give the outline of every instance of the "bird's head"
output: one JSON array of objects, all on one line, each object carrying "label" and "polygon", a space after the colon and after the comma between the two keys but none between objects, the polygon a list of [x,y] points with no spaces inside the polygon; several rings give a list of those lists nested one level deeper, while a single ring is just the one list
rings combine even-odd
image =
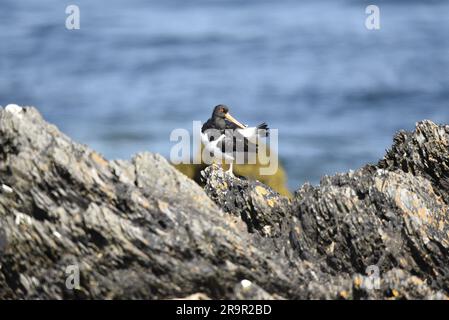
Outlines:
[{"label": "bird's head", "polygon": [[221,104],[219,105],[218,105],[214,108],[212,116],[214,118],[221,118],[226,119],[237,125],[237,126],[241,128],[245,128],[247,126],[245,126],[230,115],[229,110],[230,109],[226,106]]}]

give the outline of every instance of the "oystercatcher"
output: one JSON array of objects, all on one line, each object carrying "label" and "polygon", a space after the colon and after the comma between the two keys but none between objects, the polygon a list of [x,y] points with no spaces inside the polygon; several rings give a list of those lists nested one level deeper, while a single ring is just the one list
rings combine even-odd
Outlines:
[{"label": "oystercatcher", "polygon": [[229,108],[225,105],[216,105],[213,111],[212,115],[202,127],[201,132],[201,140],[207,152],[209,152],[213,159],[220,163],[224,160],[230,163],[228,173],[233,175],[233,163],[238,153],[242,153],[244,157],[251,152],[257,152],[257,146],[259,138],[269,136],[269,128],[265,122],[255,127],[249,127],[241,123],[231,116],[229,112]]}]

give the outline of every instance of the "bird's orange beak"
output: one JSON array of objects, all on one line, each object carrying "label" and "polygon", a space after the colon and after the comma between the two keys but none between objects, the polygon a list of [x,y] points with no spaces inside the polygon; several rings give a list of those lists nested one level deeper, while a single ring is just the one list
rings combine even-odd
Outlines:
[{"label": "bird's orange beak", "polygon": [[247,127],[238,121],[228,113],[226,113],[225,116],[225,118],[237,125],[239,127],[243,129],[244,128],[245,128]]}]

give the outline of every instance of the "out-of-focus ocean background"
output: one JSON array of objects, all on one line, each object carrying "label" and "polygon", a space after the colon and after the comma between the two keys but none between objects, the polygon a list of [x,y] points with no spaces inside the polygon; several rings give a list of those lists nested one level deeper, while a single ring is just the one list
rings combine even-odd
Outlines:
[{"label": "out-of-focus ocean background", "polygon": [[[426,119],[449,124],[449,1],[345,1],[241,0],[87,1],[40,0],[36,1],[0,0],[0,104],[36,105],[46,118],[71,137],[96,149],[108,158],[129,158],[138,151],[148,150],[168,156],[172,145],[168,137],[174,128],[192,129],[192,120],[207,120],[213,107],[220,103],[229,105],[233,115],[244,123],[253,124],[265,121],[273,128],[279,128],[279,157],[287,171],[290,189],[294,190],[306,181],[317,183],[322,175],[355,169],[366,163],[375,163],[391,144],[394,133],[400,129],[413,129],[416,121]],[[365,8],[369,3],[380,6],[380,30],[374,31],[365,29]],[[81,29],[70,31],[65,28],[66,6],[78,4],[81,14]]]}]

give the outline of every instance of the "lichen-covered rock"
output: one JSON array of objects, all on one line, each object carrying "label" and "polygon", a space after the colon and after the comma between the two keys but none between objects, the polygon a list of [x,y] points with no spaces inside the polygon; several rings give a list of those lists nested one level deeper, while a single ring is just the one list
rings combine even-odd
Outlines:
[{"label": "lichen-covered rock", "polygon": [[[319,187],[303,185],[290,200],[258,181],[231,176],[215,165],[205,169],[202,174],[204,189],[178,171],[159,155],[146,152],[137,154],[129,161],[108,161],[91,149],[75,142],[44,121],[36,109],[10,106],[0,110],[0,299],[120,298],[259,299],[447,299],[449,290],[448,155],[448,129],[429,122],[418,123],[415,133],[399,133],[391,150],[379,164],[366,166],[353,172],[323,178]],[[79,285],[71,286],[74,273],[79,270]]]},{"label": "lichen-covered rock", "polygon": [[301,257],[312,260],[326,259],[329,268],[337,272],[364,272],[366,268],[372,265],[379,267],[381,272],[385,272],[394,267],[399,267],[438,282],[441,288],[447,289],[448,280],[449,238],[447,221],[448,207],[434,192],[431,183],[421,177],[416,177],[408,173],[393,172],[367,167],[352,173],[323,179],[319,188],[306,186],[299,190],[293,204],[299,226],[299,232],[294,233],[294,244]]},{"label": "lichen-covered rock", "polygon": [[377,166],[392,171],[398,171],[410,173],[416,176],[421,176],[430,181],[435,187],[435,192],[443,197],[443,201],[449,204],[449,125],[437,125],[430,121],[426,120],[416,124],[416,129],[412,132],[400,131],[394,138],[394,144]]},{"label": "lichen-covered rock", "polygon": [[[265,250],[263,243],[253,243],[242,221],[226,214],[213,203],[196,183],[180,173],[161,156],[149,153],[138,154],[130,161],[108,161],[91,149],[73,142],[54,127],[44,121],[35,108],[0,109],[0,185],[4,186],[0,194],[0,298],[175,298],[201,292],[212,298],[234,298],[234,287],[245,278],[255,282],[270,294],[294,296],[295,282],[287,268],[279,262],[285,259],[272,250]],[[71,265],[79,270],[81,284],[74,290],[66,285]]]},{"label": "lichen-covered rock", "polygon": [[226,212],[241,218],[247,225],[249,232],[258,232],[266,236],[275,237],[279,236],[284,233],[283,227],[284,223],[288,221],[290,209],[289,199],[279,194],[260,182],[243,178],[238,178],[220,169],[215,164],[205,169],[202,173],[205,185],[205,190],[207,194],[220,208]]},{"label": "lichen-covered rock", "polygon": [[[428,121],[417,124],[417,133],[399,133],[409,139],[396,139],[392,149],[402,151],[389,151],[384,159],[377,166],[368,165],[358,170],[323,178],[319,186],[315,187],[306,184],[299,189],[290,203],[272,191],[264,192],[265,197],[254,191],[260,186],[260,182],[237,179],[212,167],[204,172],[206,183],[205,189],[210,198],[228,213],[241,215],[251,232],[256,230],[260,236],[266,236],[260,226],[267,225],[275,230],[273,242],[279,247],[281,243],[290,256],[297,255],[300,260],[311,262],[317,270],[324,270],[325,274],[308,284],[307,298],[390,298],[388,290],[370,290],[362,294],[358,290],[355,295],[348,279],[358,274],[364,275],[371,269],[377,270],[380,279],[388,278],[392,270],[399,270],[404,274],[400,279],[396,277],[389,281],[395,285],[412,289],[402,283],[421,281],[426,284],[426,293],[402,292],[401,298],[446,298],[449,288],[449,210],[444,179],[448,175],[447,162],[449,152],[447,126],[438,126]],[[323,287],[323,279],[327,275],[334,275],[331,281],[326,282],[327,290],[321,290],[324,294],[317,294]],[[398,163],[407,163],[407,166],[393,166]],[[430,167],[431,159],[439,159]],[[420,151],[420,144],[428,151]],[[277,204],[269,209],[268,203]],[[392,161],[396,157],[403,160]],[[414,150],[406,153],[401,150]],[[342,295],[337,292],[341,287]],[[416,168],[411,170],[402,168]]]}]

